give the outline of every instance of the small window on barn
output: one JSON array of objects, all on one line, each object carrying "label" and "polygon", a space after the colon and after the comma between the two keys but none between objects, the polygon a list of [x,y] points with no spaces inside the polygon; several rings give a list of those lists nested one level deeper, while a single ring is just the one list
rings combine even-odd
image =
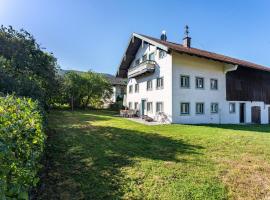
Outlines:
[{"label": "small window on barn", "polygon": [[236,108],[235,103],[230,103],[229,106],[229,112],[231,113],[235,113],[236,112]]}]

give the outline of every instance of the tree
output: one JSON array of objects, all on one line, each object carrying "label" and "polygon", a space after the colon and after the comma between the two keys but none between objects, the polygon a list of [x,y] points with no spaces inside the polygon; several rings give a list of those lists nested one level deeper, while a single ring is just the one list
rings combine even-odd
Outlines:
[{"label": "tree", "polygon": [[14,30],[11,26],[7,27],[1,26],[0,31],[0,85],[0,92],[7,93],[15,93],[20,96],[24,96],[39,100],[40,103],[46,107],[48,107],[51,102],[52,97],[57,93],[58,80],[57,74],[58,68],[56,62],[56,58],[51,54],[43,51],[32,35],[23,29],[19,31]]},{"label": "tree", "polygon": [[88,72],[79,74],[75,72],[69,72],[65,74],[63,84],[64,84],[63,88],[64,88],[62,95],[63,100],[62,103],[65,102],[70,104],[71,108],[75,107],[80,108],[85,108],[89,106],[96,107],[103,103],[104,100],[110,97],[112,93],[112,89],[111,84],[101,75],[90,71]]}]

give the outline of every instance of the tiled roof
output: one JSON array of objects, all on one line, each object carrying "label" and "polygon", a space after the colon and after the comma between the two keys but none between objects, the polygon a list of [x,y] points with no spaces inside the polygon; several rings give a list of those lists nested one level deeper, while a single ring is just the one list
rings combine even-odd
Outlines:
[{"label": "tiled roof", "polygon": [[262,70],[270,72],[270,68],[265,66],[259,65],[251,62],[238,59],[230,57],[215,53],[191,47],[190,48],[186,47],[182,46],[184,45],[174,43],[167,41],[165,41],[155,38],[140,34],[138,35],[140,35],[151,40],[152,40],[165,46],[171,50],[178,52],[201,57],[214,60],[217,61],[228,63],[241,66]]}]

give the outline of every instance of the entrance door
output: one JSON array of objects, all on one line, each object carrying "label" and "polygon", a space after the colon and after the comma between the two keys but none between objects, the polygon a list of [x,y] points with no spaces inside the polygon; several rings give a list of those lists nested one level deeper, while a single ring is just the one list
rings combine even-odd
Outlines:
[{"label": "entrance door", "polygon": [[251,108],[252,118],[252,123],[256,123],[260,124],[261,122],[261,110],[259,106],[254,106]]},{"label": "entrance door", "polygon": [[141,100],[141,116],[145,115],[145,114],[146,100]]},{"label": "entrance door", "polygon": [[240,118],[240,123],[245,123],[245,103],[240,103],[240,107],[239,111],[241,112],[239,112]]}]

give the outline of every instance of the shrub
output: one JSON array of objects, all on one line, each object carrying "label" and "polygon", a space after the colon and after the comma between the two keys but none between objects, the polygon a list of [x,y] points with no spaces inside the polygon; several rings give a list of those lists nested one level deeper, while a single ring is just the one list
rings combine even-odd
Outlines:
[{"label": "shrub", "polygon": [[18,98],[12,95],[5,97],[0,97],[0,199],[28,199],[28,192],[32,186],[36,185],[38,181],[37,174],[41,166],[39,163],[41,157],[44,149],[45,135],[43,125],[43,118],[39,109],[38,103],[28,98]]}]

